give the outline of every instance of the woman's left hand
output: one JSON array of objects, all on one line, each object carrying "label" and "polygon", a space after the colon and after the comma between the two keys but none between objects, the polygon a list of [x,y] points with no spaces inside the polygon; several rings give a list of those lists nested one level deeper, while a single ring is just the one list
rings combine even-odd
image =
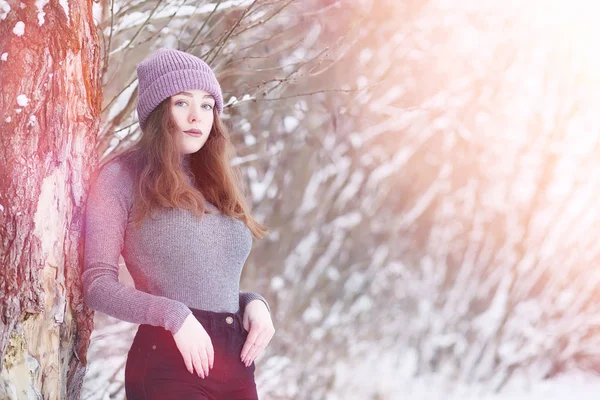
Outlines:
[{"label": "woman's left hand", "polygon": [[248,331],[248,335],[241,352],[241,359],[246,367],[252,364],[258,355],[262,353],[274,335],[275,331],[270,314],[264,302],[258,299],[252,301],[246,305],[243,317],[243,327]]}]

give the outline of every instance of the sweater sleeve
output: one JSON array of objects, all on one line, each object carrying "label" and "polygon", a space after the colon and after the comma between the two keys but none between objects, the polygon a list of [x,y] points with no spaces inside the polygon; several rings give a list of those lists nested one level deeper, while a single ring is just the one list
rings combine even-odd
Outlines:
[{"label": "sweater sleeve", "polygon": [[264,297],[257,293],[249,292],[240,292],[239,297],[240,308],[243,312],[247,304],[254,300],[260,300],[264,302],[269,312],[270,312],[270,308],[268,303]]},{"label": "sweater sleeve", "polygon": [[133,183],[131,176],[123,165],[113,160],[100,169],[93,183],[86,203],[84,247],[84,270],[82,276],[84,300],[89,307],[119,319],[129,322],[163,327],[175,334],[191,311],[185,304],[168,298],[150,294],[120,283],[118,277],[118,262],[124,243],[125,232],[132,203]]}]

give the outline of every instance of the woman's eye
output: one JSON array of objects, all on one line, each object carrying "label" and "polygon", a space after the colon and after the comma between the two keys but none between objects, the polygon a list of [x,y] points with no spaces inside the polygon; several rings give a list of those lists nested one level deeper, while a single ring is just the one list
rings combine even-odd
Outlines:
[{"label": "woman's eye", "polygon": [[184,101],[180,100],[181,101],[176,101],[175,104],[177,106],[183,105],[187,105],[188,104]]},{"label": "woman's eye", "polygon": [[213,108],[213,106],[209,104],[205,104],[201,107],[203,107],[207,110],[212,110]]}]

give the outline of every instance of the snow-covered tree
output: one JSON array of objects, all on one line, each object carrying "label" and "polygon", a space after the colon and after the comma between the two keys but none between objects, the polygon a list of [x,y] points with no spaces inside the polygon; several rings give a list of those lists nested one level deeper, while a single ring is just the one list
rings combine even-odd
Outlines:
[{"label": "snow-covered tree", "polygon": [[95,146],[102,100],[99,76],[100,47],[95,25],[92,18],[92,3],[88,1],[2,1],[0,6],[0,222],[0,399],[79,399],[84,378],[89,340],[92,329],[92,313],[84,306],[80,288],[82,224],[89,172],[97,160]]}]

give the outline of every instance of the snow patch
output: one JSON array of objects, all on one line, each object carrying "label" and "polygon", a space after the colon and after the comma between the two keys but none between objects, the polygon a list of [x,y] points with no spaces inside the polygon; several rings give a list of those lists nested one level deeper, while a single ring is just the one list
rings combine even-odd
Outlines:
[{"label": "snow patch", "polygon": [[111,107],[108,116],[108,120],[111,120],[127,106],[127,104],[131,98],[134,91],[138,85],[138,82],[136,81],[124,90],[115,101]]},{"label": "snow patch", "polygon": [[248,94],[244,94],[240,100],[236,96],[232,96],[224,106],[224,108],[233,106],[238,104],[239,103],[255,100],[255,98]]},{"label": "snow patch", "polygon": [[45,20],[45,15],[47,14],[43,11],[44,5],[48,4],[49,0],[36,0],[35,4],[38,10],[38,25],[41,26],[44,24]]},{"label": "snow patch", "polygon": [[7,61],[8,55],[8,54],[9,53],[5,52],[0,56],[0,60],[3,61]]},{"label": "snow patch", "polygon": [[29,100],[26,95],[22,94],[21,93],[18,97],[17,95],[17,102],[19,106],[24,107],[28,105],[29,101]]},{"label": "snow patch", "polygon": [[97,26],[102,19],[102,5],[98,2],[93,2],[92,11],[92,12],[94,23]]},{"label": "snow patch", "polygon": [[18,21],[15,25],[12,32],[16,35],[19,36],[23,36],[25,28],[25,26],[24,22],[20,21]]},{"label": "snow patch", "polygon": [[297,278],[297,273],[308,264],[312,256],[314,247],[318,245],[320,239],[319,235],[316,231],[312,231],[299,242],[294,250],[287,256],[283,270],[283,275],[287,281],[295,281]]},{"label": "snow patch", "polygon": [[348,312],[349,315],[356,315],[367,312],[373,308],[373,302],[371,298],[366,295],[362,295],[353,303]]},{"label": "snow patch", "polygon": [[112,137],[109,143],[109,147],[112,149],[116,147],[120,142],[120,139],[116,137]]},{"label": "snow patch", "polygon": [[246,133],[251,131],[252,126],[248,120],[246,119],[242,119],[240,122],[240,128],[242,131]]},{"label": "snow patch", "polygon": [[70,22],[70,17],[68,0],[59,0],[59,3],[62,7],[64,11],[67,18],[67,22]]},{"label": "snow patch", "polygon": [[356,273],[352,273],[346,281],[344,285],[344,289],[346,293],[350,293],[354,294],[358,293],[362,290],[365,280],[364,274]]},{"label": "snow patch", "polygon": [[257,141],[254,135],[250,134],[246,134],[245,136],[244,134],[244,143],[248,146],[252,146],[256,144],[257,142]]},{"label": "snow patch", "polygon": [[363,76],[359,76],[357,79],[357,85],[359,89],[363,89],[368,85],[368,81],[367,77]]},{"label": "snow patch", "polygon": [[37,119],[35,115],[31,115],[27,124],[29,126],[35,126],[37,122]]},{"label": "snow patch", "polygon": [[308,323],[309,324],[315,323],[321,320],[323,316],[323,313],[320,306],[317,302],[313,301],[309,307],[304,312],[302,316],[304,322]]},{"label": "snow patch", "polygon": [[103,159],[105,157],[113,151],[120,142],[120,139],[116,137],[113,137],[110,141],[108,147],[102,156]]},{"label": "snow patch", "polygon": [[237,101],[238,101],[236,96],[232,96],[229,100],[225,105],[225,107],[233,105],[237,103]]},{"label": "snow patch", "polygon": [[366,65],[373,57],[373,51],[369,48],[365,48],[360,52],[359,56],[359,60],[361,64]]},{"label": "snow patch", "polygon": [[2,204],[0,204],[0,212],[4,212],[4,206],[3,208]]},{"label": "snow patch", "polygon": [[283,278],[279,276],[276,276],[271,279],[271,281],[270,286],[273,291],[278,291],[284,288],[285,284],[284,280]]},{"label": "snow patch", "polygon": [[345,214],[338,217],[333,220],[332,223],[333,226],[338,229],[347,230],[359,225],[362,221],[362,217],[361,213],[357,212],[351,212],[346,214]]},{"label": "snow patch", "polygon": [[6,123],[10,123],[12,120],[11,116],[7,116],[7,118],[5,120]]},{"label": "snow patch", "polygon": [[9,4],[4,0],[0,0],[0,20],[2,20],[6,19],[7,16],[11,9]]},{"label": "snow patch", "polygon": [[283,121],[284,127],[286,132],[290,133],[294,131],[299,124],[299,123],[298,119],[292,116],[285,116]]},{"label": "snow patch", "polygon": [[15,108],[15,112],[18,114],[20,114],[22,110],[21,108],[17,108],[16,110]]},{"label": "snow patch", "polygon": [[338,270],[334,267],[327,268],[326,275],[329,279],[333,281],[336,281],[340,278],[340,274]]}]

